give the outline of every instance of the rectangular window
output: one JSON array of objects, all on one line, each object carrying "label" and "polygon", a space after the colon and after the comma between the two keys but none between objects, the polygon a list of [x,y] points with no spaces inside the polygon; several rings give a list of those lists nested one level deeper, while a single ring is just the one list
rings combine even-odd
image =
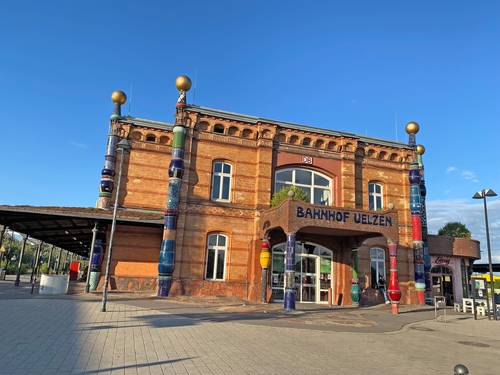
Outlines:
[{"label": "rectangular window", "polygon": [[231,183],[231,172],[232,168],[230,164],[222,162],[215,162],[213,166],[212,184],[211,199],[214,201],[230,201]]},{"label": "rectangular window", "polygon": [[224,280],[225,274],[225,259],[227,247],[227,236],[220,234],[212,234],[208,236],[206,269],[205,276],[206,280]]}]

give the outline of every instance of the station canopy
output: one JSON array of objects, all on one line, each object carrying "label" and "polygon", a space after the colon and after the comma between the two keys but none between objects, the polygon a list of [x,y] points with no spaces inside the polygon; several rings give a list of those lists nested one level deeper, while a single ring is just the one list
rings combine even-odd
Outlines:
[{"label": "station canopy", "polygon": [[[92,230],[96,222],[111,225],[114,210],[109,210],[93,208],[71,207],[29,206],[16,206],[0,205],[0,224],[14,231],[29,235],[30,237],[69,251],[87,258],[91,246],[92,236]],[[158,211],[149,211],[125,209],[118,209],[117,216],[117,224],[138,226],[163,227],[163,213]]]}]

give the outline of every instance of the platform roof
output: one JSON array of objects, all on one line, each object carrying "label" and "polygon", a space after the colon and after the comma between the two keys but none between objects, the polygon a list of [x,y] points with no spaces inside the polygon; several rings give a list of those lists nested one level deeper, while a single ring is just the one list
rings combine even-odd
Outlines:
[{"label": "platform roof", "polygon": [[[92,239],[92,229],[97,221],[104,224],[112,222],[113,210],[79,207],[26,206],[14,206],[0,205],[0,224],[6,226],[10,229],[64,249],[79,255],[88,256]],[[155,212],[150,211],[130,210],[119,209],[117,215],[117,223],[125,225],[163,227],[163,213],[159,211]]]}]

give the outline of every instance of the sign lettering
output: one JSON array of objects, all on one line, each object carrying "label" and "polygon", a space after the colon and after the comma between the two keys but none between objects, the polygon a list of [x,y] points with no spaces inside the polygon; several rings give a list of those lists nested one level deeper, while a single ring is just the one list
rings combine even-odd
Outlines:
[{"label": "sign lettering", "polygon": [[299,218],[307,218],[319,220],[332,221],[347,223],[352,223],[366,225],[370,225],[392,227],[392,217],[382,214],[355,212],[336,210],[325,208],[305,208],[298,205],[296,215]]}]

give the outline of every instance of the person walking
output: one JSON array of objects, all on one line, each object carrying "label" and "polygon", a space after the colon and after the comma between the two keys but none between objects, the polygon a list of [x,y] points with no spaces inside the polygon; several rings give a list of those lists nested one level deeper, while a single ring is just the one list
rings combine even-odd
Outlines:
[{"label": "person walking", "polygon": [[382,292],[382,294],[384,298],[385,304],[389,304],[390,302],[387,296],[385,285],[386,284],[385,280],[382,275],[379,275],[378,283],[378,289],[381,294]]}]

